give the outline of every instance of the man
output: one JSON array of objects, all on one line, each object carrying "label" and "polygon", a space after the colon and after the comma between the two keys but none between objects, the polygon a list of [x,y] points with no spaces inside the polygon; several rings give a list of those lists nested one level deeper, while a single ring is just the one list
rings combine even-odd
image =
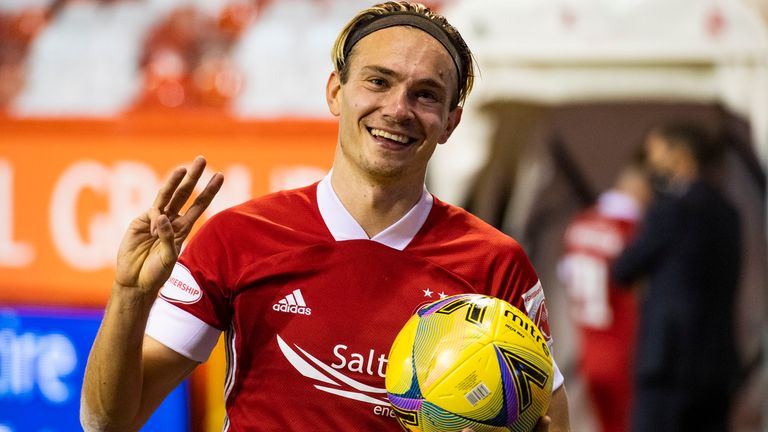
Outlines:
[{"label": "man", "polygon": [[733,379],[738,368],[734,331],[734,300],[739,278],[740,256],[740,231],[738,214],[720,193],[705,181],[720,152],[715,142],[696,124],[670,123],[654,128],[647,137],[646,146],[649,163],[664,188],[650,208],[637,236],[615,263],[614,277],[625,284],[647,274],[649,280],[642,307],[636,360],[635,405],[632,429],[637,432],[694,431],[725,431]]},{"label": "man", "polygon": [[571,316],[580,336],[578,362],[579,374],[584,380],[587,393],[592,402],[602,432],[629,431],[631,408],[631,373],[637,323],[637,302],[635,290],[613,282],[610,269],[615,259],[625,248],[635,231],[637,223],[651,198],[652,193],[647,171],[638,163],[631,163],[621,171],[613,187],[600,195],[596,204],[576,214],[567,227],[564,238],[564,253],[557,270],[567,291]]},{"label": "man", "polygon": [[[333,49],[334,66],[325,90],[330,111],[339,118],[339,135],[332,172],[321,182],[301,189],[268,195],[217,214],[197,233],[175,265],[179,248],[194,222],[221,185],[221,175],[215,175],[184,216],[178,214],[202,172],[205,160],[197,159],[187,174],[179,168],[159,193],[151,209],[132,223],[121,245],[112,295],[88,362],[84,384],[81,419],[86,429],[138,429],[165,395],[207,357],[221,332],[225,332],[228,357],[225,430],[312,430],[371,431],[400,430],[386,399],[383,379],[389,347],[399,329],[419,305],[452,294],[477,291],[505,298],[529,313],[544,331],[548,328],[541,287],[531,265],[517,243],[459,209],[439,201],[423,189],[427,162],[438,144],[446,142],[461,118],[461,105],[472,85],[472,55],[458,33],[441,17],[416,4],[390,2],[362,11],[343,29]],[[552,404],[539,426],[557,431],[568,429],[567,401],[561,375],[556,375]]]}]

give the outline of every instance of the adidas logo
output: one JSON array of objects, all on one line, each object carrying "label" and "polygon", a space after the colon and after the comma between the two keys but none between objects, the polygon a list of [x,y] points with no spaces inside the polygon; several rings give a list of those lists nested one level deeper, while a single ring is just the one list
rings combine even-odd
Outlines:
[{"label": "adidas logo", "polygon": [[306,315],[311,315],[311,309],[307,307],[307,306],[301,293],[300,289],[296,289],[290,294],[286,296],[277,303],[273,305],[272,309],[276,311],[290,313]]}]

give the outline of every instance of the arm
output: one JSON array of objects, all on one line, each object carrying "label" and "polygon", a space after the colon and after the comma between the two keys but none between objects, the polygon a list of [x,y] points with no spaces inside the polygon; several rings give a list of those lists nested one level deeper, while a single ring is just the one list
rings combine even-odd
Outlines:
[{"label": "arm", "polygon": [[567,395],[564,383],[553,392],[547,415],[551,420],[551,422],[548,429],[539,427],[539,430],[545,431],[548,430],[551,432],[566,432],[570,431],[570,426]]},{"label": "arm", "polygon": [[224,178],[219,174],[213,176],[204,190],[182,216],[178,213],[189,198],[205,167],[205,159],[198,157],[188,171],[184,168],[177,168],[159,192],[151,208],[132,222],[123,238],[118,252],[115,279],[103,321],[95,339],[86,367],[81,399],[81,422],[84,430],[137,430],[171,390],[193,370],[197,364],[144,335],[149,312],[160,288],[169,276],[176,261],[182,244],[196,221],[221,187]]},{"label": "arm", "polygon": [[[564,384],[553,392],[548,411],[546,415],[540,418],[533,432],[570,432],[567,395]],[[463,432],[473,432],[466,430]]]},{"label": "arm", "polygon": [[631,286],[631,283],[643,275],[648,273],[665,248],[669,244],[675,233],[675,219],[674,208],[668,203],[654,205],[649,209],[638,233],[624,251],[618,256],[611,269],[613,278],[622,285]]}]

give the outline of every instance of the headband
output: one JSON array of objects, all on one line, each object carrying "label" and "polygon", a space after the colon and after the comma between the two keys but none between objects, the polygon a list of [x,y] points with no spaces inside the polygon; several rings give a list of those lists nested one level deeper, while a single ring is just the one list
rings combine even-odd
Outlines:
[{"label": "headband", "polygon": [[366,36],[376,31],[395,26],[409,26],[417,28],[424,31],[441,43],[451,56],[453,60],[456,70],[459,89],[457,95],[461,93],[461,85],[464,62],[454,43],[449,36],[445,29],[424,15],[412,12],[404,11],[399,11],[384,15],[378,15],[358,26],[350,33],[345,43],[343,51],[344,58],[347,58],[353,47],[357,43]]}]

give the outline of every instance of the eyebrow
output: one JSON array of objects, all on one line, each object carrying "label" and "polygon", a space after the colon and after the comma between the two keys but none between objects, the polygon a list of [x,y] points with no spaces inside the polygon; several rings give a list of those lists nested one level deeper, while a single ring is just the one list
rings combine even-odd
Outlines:
[{"label": "eyebrow", "polygon": [[[400,74],[393,70],[379,65],[370,65],[362,67],[362,72],[376,72],[383,75],[397,79],[401,78]],[[447,90],[447,86],[441,82],[431,78],[424,78],[416,80],[416,84],[423,85],[434,88],[442,90]]]}]

